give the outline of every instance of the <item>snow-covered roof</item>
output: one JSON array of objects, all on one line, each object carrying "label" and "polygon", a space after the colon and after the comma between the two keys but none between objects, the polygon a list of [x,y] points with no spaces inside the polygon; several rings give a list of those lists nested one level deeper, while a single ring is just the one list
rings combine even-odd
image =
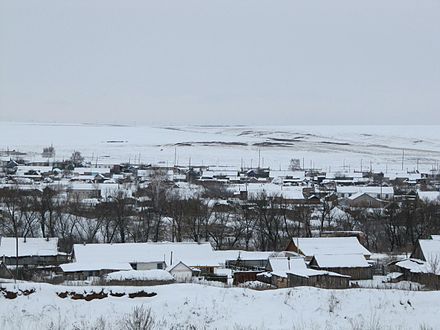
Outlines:
[{"label": "snow-covered roof", "polygon": [[440,235],[431,235],[431,239],[434,240],[439,240],[440,242]]},{"label": "snow-covered roof", "polygon": [[216,268],[214,272],[216,275],[232,277],[232,269],[222,268]]},{"label": "snow-covered roof", "polygon": [[320,254],[314,256],[315,261],[320,268],[356,268],[360,267],[364,268],[371,267],[371,266],[364,257],[364,256],[360,254],[344,255],[318,255]]},{"label": "snow-covered roof", "polygon": [[76,261],[82,263],[105,262],[133,263],[150,262],[159,262],[164,261],[168,265],[177,263],[180,261],[191,267],[200,266],[218,266],[215,260],[212,248],[209,243],[179,243],[159,242],[157,243],[126,243],[104,244],[89,244],[85,245],[79,244],[74,244],[74,255]]},{"label": "snow-covered roof", "polygon": [[304,171],[300,171],[282,170],[270,170],[269,175],[269,177],[273,178],[282,177],[291,177],[295,179],[304,180],[305,178],[305,173]]},{"label": "snow-covered roof", "polygon": [[66,273],[71,272],[96,271],[105,270],[113,270],[117,271],[128,270],[133,270],[129,263],[125,262],[121,262],[103,261],[96,260],[95,262],[77,262],[64,264],[60,265],[61,270]]},{"label": "snow-covered roof", "polygon": [[378,194],[382,194],[382,195],[386,194],[391,195],[389,194],[394,194],[394,189],[393,187],[379,186],[337,186],[336,189],[337,193],[346,194],[354,194],[360,192],[364,193],[377,195]]},{"label": "snow-covered roof", "polygon": [[398,172],[394,173],[388,174],[388,178],[391,180],[402,179],[407,179],[410,181],[420,180],[422,178],[422,174],[420,173],[413,173],[401,172]]},{"label": "snow-covered roof", "polygon": [[213,252],[215,260],[220,263],[224,263],[229,260],[231,261],[240,258],[240,260],[267,260],[271,257],[277,256],[283,253],[278,252],[270,251],[254,251],[232,250],[215,250]]},{"label": "snow-covered roof", "polygon": [[304,200],[303,187],[297,186],[283,186],[271,183],[248,183],[250,184],[231,185],[228,189],[234,192],[247,191],[249,198],[256,198],[263,193],[269,197],[281,197],[285,199],[292,200]]},{"label": "snow-covered roof", "polygon": [[270,267],[272,270],[271,274],[281,277],[287,277],[287,272],[297,271],[297,272],[305,270],[307,268],[305,262],[303,258],[295,258],[280,257],[276,258],[270,258],[269,261]]},{"label": "snow-covered roof", "polygon": [[348,197],[349,200],[353,201],[364,195],[368,196],[367,197],[367,198],[374,199],[376,198],[374,196],[373,198],[370,194],[363,192],[358,192]]},{"label": "snow-covered roof", "polygon": [[347,213],[338,207],[335,207],[330,210],[330,218],[335,219],[339,219],[347,217],[348,215]]},{"label": "snow-covered roof", "polygon": [[73,171],[71,171],[75,174],[83,174],[87,173],[98,174],[103,174],[110,173],[110,167],[75,167]]},{"label": "snow-covered roof", "polygon": [[419,191],[421,190],[417,191],[418,197],[422,200],[428,203],[440,203],[440,192],[438,191]]},{"label": "snow-covered roof", "polygon": [[437,264],[431,264],[428,262],[423,261],[418,259],[406,259],[396,263],[396,266],[406,269],[413,273],[434,273],[438,275],[440,275],[440,266]]},{"label": "snow-covered roof", "polygon": [[419,242],[420,247],[425,258],[427,262],[433,261],[437,261],[435,262],[440,263],[440,240],[434,239],[428,239],[424,240],[422,238]]},{"label": "snow-covered roof", "polygon": [[319,237],[317,238],[292,238],[293,243],[296,245],[305,256],[326,255],[337,255],[358,254],[366,256],[372,255],[366,248],[361,245],[356,237]]},{"label": "snow-covered roof", "polygon": [[[18,240],[18,257],[33,256],[54,256],[58,255],[58,238],[26,238],[26,240],[21,237]],[[0,237],[0,257],[4,256],[7,257],[16,257],[16,237]]]},{"label": "snow-covered roof", "polygon": [[28,172],[28,171],[32,170],[36,171],[40,173],[44,173],[51,172],[52,170],[52,166],[36,166],[22,165],[18,165],[17,170],[17,174],[22,173]]},{"label": "snow-covered roof", "polygon": [[167,192],[169,198],[170,197],[174,197],[182,199],[187,199],[196,198],[200,197],[203,193],[204,192],[204,188],[202,186],[188,183],[186,182],[176,182],[174,187]]},{"label": "snow-covered roof", "polygon": [[175,268],[179,266],[179,267],[182,266],[185,268],[189,268],[187,269],[191,270],[191,267],[187,266],[186,264],[181,261],[180,262],[172,264],[173,265],[168,266],[165,270],[169,272],[170,272]]},{"label": "snow-covered roof", "polygon": [[143,281],[173,281],[174,277],[166,270],[155,269],[153,270],[145,270],[141,271],[139,270],[135,270],[119,271],[111,273],[105,276],[106,281],[122,281],[126,280]]},{"label": "snow-covered roof", "polygon": [[307,278],[315,276],[330,275],[328,276],[343,277],[348,278],[351,276],[342,275],[338,273],[327,271],[321,270],[317,270],[306,268],[305,269],[291,270],[286,273],[291,274],[302,277]]}]

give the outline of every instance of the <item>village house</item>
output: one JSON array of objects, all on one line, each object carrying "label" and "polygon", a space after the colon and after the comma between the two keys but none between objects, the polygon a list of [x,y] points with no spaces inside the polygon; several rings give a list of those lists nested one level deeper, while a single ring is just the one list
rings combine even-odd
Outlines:
[{"label": "village house", "polygon": [[381,200],[377,198],[373,197],[369,194],[364,192],[359,192],[354,194],[347,198],[347,205],[353,208],[383,208],[386,204]]},{"label": "village house", "polygon": [[393,263],[392,267],[403,274],[401,279],[403,279],[420,283],[430,288],[440,289],[440,239],[439,235],[432,235],[431,239],[421,239],[417,242],[414,250],[409,259],[402,260]]},{"label": "village house", "polygon": [[325,270],[336,273],[344,275],[350,276],[351,280],[364,280],[373,278],[373,269],[371,264],[367,262],[363,255],[359,254],[349,255],[323,255],[315,254],[309,264],[310,268],[321,270]]},{"label": "village house", "polygon": [[3,264],[10,266],[15,266],[17,263],[17,254],[18,256],[18,265],[21,266],[31,267],[44,266],[55,266],[67,261],[67,257],[65,254],[58,252],[58,238],[36,238],[18,237],[18,250],[17,247],[17,241],[15,237],[0,237],[0,258]]},{"label": "village house", "polygon": [[303,186],[284,186],[271,183],[247,183],[249,184],[230,185],[228,189],[234,194],[242,196],[248,200],[258,199],[264,196],[268,198],[278,199],[288,204],[305,204],[307,200],[303,193]]},{"label": "village house", "polygon": [[339,198],[348,198],[356,194],[360,193],[364,193],[374,198],[386,200],[392,200],[394,197],[394,188],[386,186],[336,186],[336,193]]},{"label": "village house", "polygon": [[192,269],[196,268],[200,271],[201,275],[208,274],[213,274],[215,269],[220,267],[213,254],[212,246],[208,243],[176,243],[163,242],[159,243],[126,243],[104,244],[75,244],[73,248],[73,263],[61,265],[64,275],[69,278],[79,279],[83,279],[89,276],[101,276],[112,271],[131,270],[140,270],[165,269],[181,262]]},{"label": "village house", "polygon": [[440,204],[440,191],[422,191],[418,190],[417,193],[417,197],[422,201],[426,203],[429,203]]},{"label": "village house", "polygon": [[332,289],[345,289],[349,287],[349,283],[350,277],[348,276],[326,271],[323,271],[306,268],[306,269],[291,271],[287,273],[288,278],[287,283],[288,287],[307,286],[312,286],[321,288]]},{"label": "village house", "polygon": [[370,259],[371,254],[365,247],[361,245],[357,237],[315,237],[311,238],[292,238],[287,246],[286,251],[298,253],[304,256],[306,261],[310,261],[315,255],[362,255],[366,260]]},{"label": "village house", "polygon": [[178,262],[178,263],[171,265],[165,269],[172,275],[176,282],[190,282],[193,276],[193,270],[188,266],[181,261]]},{"label": "village house", "polygon": [[262,282],[270,284],[278,288],[286,288],[288,285],[288,273],[291,272],[300,271],[306,269],[307,267],[303,258],[301,257],[277,257],[273,258],[269,258],[267,265],[267,271],[257,275],[257,279]]}]

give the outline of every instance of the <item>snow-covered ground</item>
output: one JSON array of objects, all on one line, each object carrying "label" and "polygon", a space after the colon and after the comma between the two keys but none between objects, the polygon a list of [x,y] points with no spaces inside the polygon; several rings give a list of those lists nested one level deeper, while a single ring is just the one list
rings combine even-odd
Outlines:
[{"label": "snow-covered ground", "polygon": [[[66,287],[32,283],[19,283],[18,288],[25,289],[36,288],[36,292],[28,296],[21,296],[11,300],[4,298],[0,293],[0,329],[88,329],[94,326],[98,329],[120,329],[124,320],[134,307],[142,305],[146,308],[151,308],[158,329],[421,329],[440,329],[440,319],[438,315],[440,303],[440,292],[364,289],[336,290],[325,290],[308,287],[262,291],[238,288],[223,288],[192,284],[177,284],[142,288],[149,292],[157,292],[156,296],[143,298],[113,297],[87,302],[83,300],[62,299],[57,296],[55,292],[72,291],[80,292],[90,291],[93,287]],[[130,292],[139,291],[140,287],[107,287],[106,291],[121,292]],[[14,284],[1,284],[8,289],[14,291]],[[95,287],[95,292],[101,291],[102,287]]]},{"label": "snow-covered ground", "polygon": [[199,165],[258,166],[259,149],[261,154],[260,165],[286,169],[291,158],[300,159],[306,167],[321,168],[330,171],[341,170],[344,165],[346,170],[360,169],[362,164],[364,170],[370,168],[391,172],[402,170],[402,154],[404,149],[404,170],[414,170],[418,166],[420,170],[429,170],[437,165],[440,159],[440,126],[261,126],[257,127],[241,126],[194,126],[174,127],[110,126],[90,124],[45,124],[0,122],[0,150],[17,150],[30,153],[33,160],[41,159],[40,154],[43,148],[53,144],[56,150],[56,159],[67,159],[75,149],[81,151],[88,161],[102,163],[137,162],[173,165],[175,160],[181,165],[195,164]]}]

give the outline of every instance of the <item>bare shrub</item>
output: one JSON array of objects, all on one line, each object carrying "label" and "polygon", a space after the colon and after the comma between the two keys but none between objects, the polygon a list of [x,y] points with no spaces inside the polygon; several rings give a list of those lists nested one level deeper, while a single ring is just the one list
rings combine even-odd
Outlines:
[{"label": "bare shrub", "polygon": [[430,326],[423,323],[423,324],[420,325],[419,329],[422,330],[433,330],[435,329]]},{"label": "bare shrub", "polygon": [[142,305],[143,306],[138,306],[133,309],[131,313],[126,315],[122,322],[123,329],[132,330],[152,330],[155,323],[153,315],[150,308],[146,308]]},{"label": "bare shrub", "polygon": [[335,295],[332,293],[329,298],[329,313],[333,313],[339,302]]}]

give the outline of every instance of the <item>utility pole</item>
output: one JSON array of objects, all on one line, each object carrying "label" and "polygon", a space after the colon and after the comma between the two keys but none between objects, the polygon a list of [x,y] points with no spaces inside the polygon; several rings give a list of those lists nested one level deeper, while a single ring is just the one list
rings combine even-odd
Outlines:
[{"label": "utility pole", "polygon": [[402,149],[402,153],[401,168],[402,172],[404,168],[404,157],[405,153],[404,155],[404,149]]},{"label": "utility pole", "polygon": [[18,232],[15,228],[16,250],[16,269],[14,281],[14,284],[16,284],[18,276],[19,257],[19,243]]},{"label": "utility pole", "polygon": [[261,156],[261,150],[259,147],[258,152],[258,170],[260,168]]}]

